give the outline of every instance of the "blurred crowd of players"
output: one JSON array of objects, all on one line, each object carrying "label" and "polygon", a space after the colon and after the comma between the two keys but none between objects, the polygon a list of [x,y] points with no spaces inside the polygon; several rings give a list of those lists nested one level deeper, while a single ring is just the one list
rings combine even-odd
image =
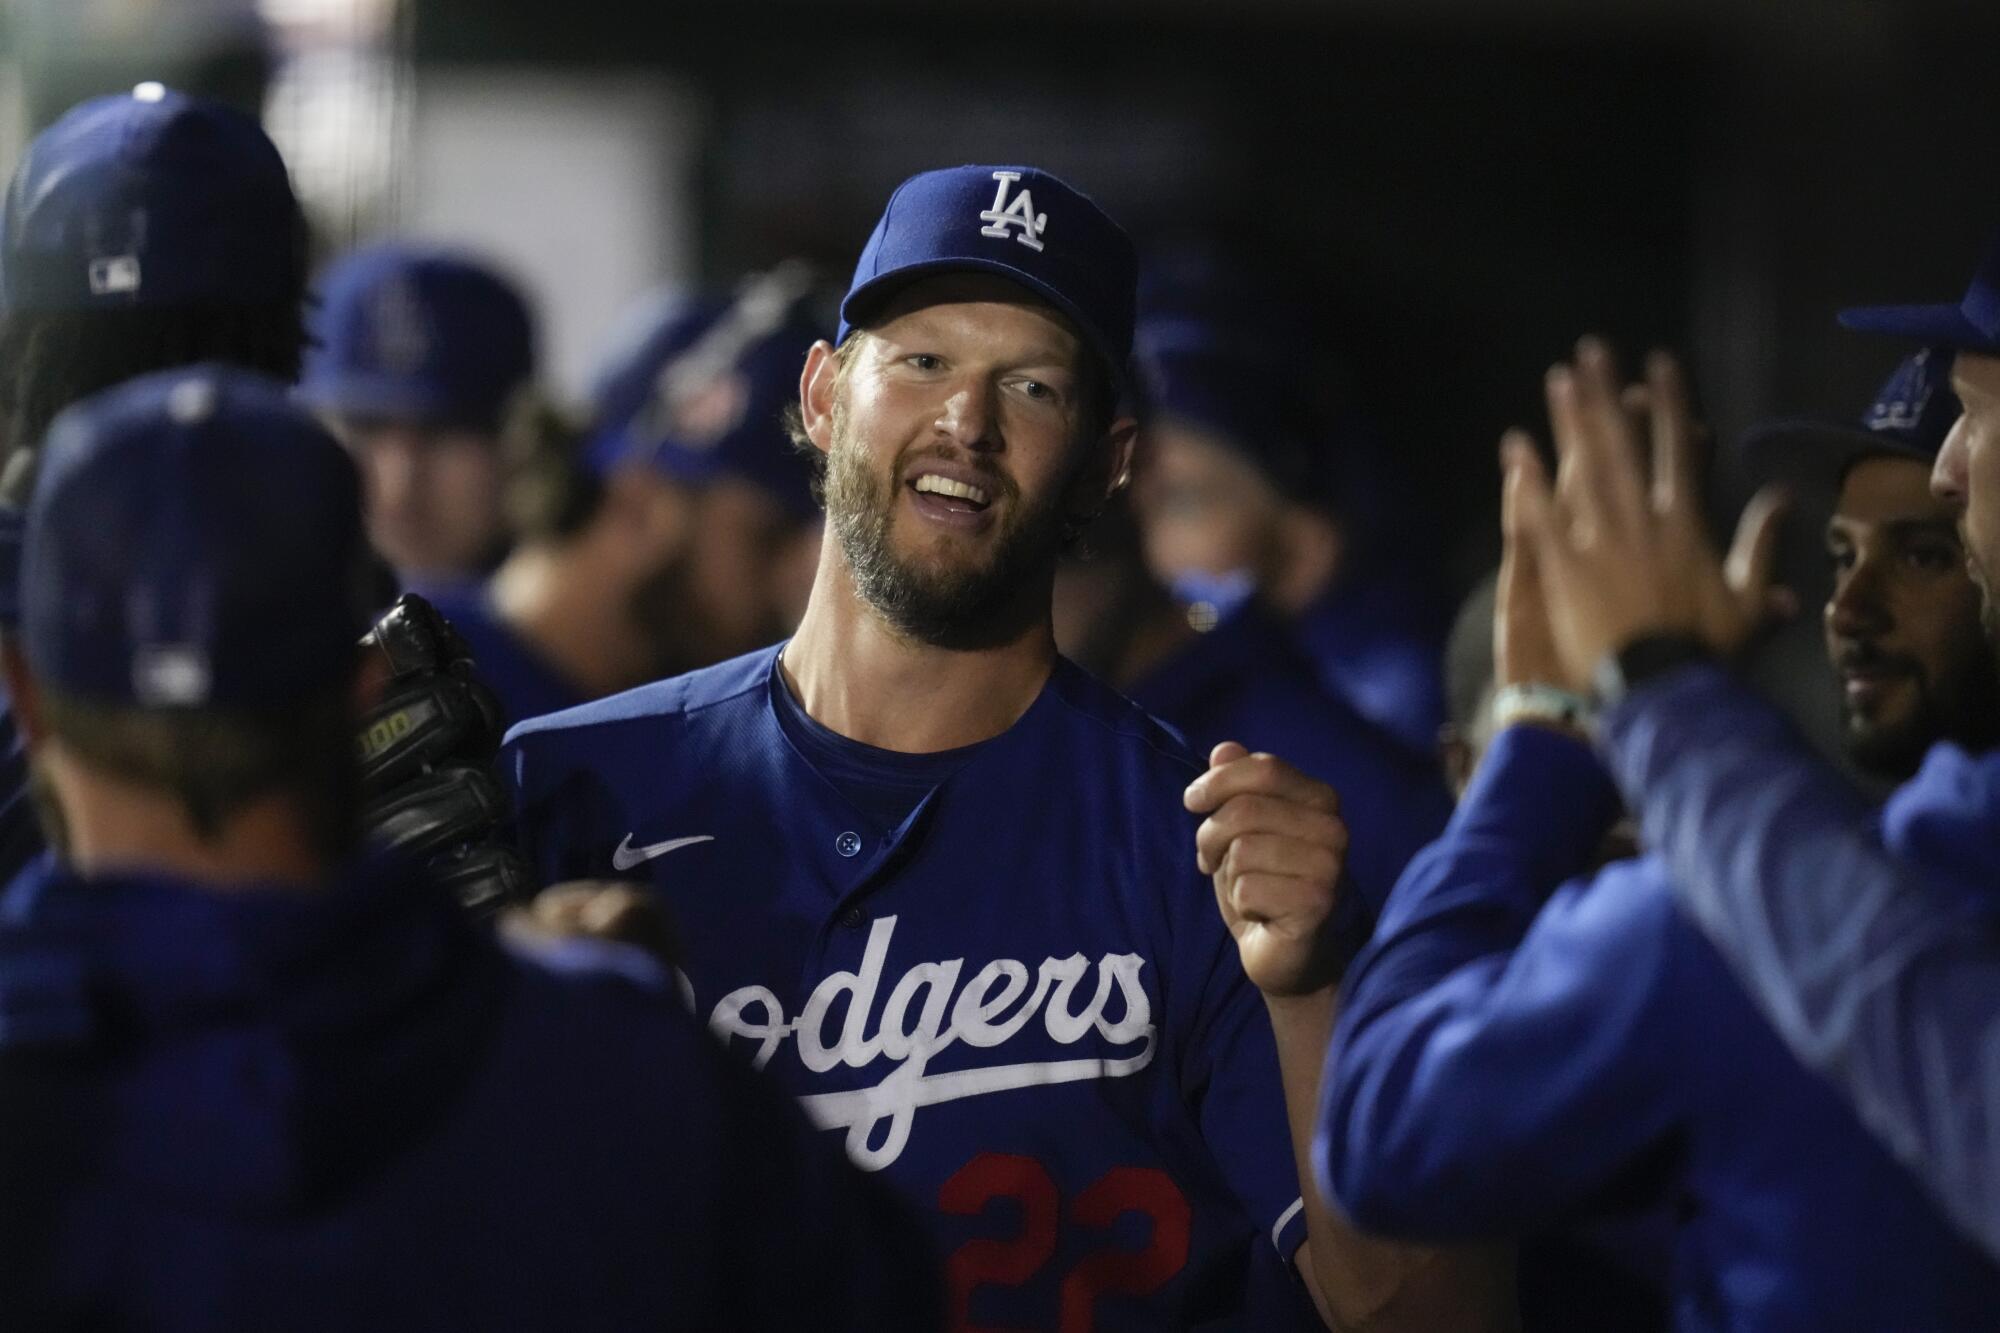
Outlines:
[{"label": "blurred crowd of players", "polygon": [[[663,708],[687,754],[718,741],[688,718],[728,707],[712,671],[668,707],[638,688],[747,660],[775,684],[774,726],[870,816],[890,862],[960,758],[884,777],[813,728],[861,740],[834,720],[807,662],[751,657],[788,639],[859,538],[827,531],[831,478],[815,456],[814,365],[905,308],[864,307],[844,278],[788,261],[722,290],[660,294],[608,331],[587,403],[545,389],[530,298],[481,256],[432,243],[372,242],[308,274],[303,226],[274,149],[236,113],[153,85],[74,109],[15,171],[0,218],[0,593],[13,742],[0,776],[0,1296],[12,1327],[1988,1329],[1996,1325],[1994,1112],[1987,1029],[2000,780],[1975,758],[2000,739],[2000,667],[1975,570],[2000,497],[1977,492],[2000,447],[2000,258],[1991,258],[1953,321],[1926,308],[1859,313],[1914,347],[1854,422],[1779,421],[1739,446],[1746,465],[1831,510],[1791,514],[1824,527],[1834,592],[1822,610],[1848,768],[1866,794],[1807,754],[1726,670],[1761,625],[1802,611],[1768,584],[1781,504],[1762,495],[1725,561],[1701,529],[1702,437],[1671,361],[1631,385],[1588,339],[1550,378],[1553,478],[1528,440],[1506,444],[1506,559],[1452,618],[1399,556],[1379,462],[1391,444],[1321,390],[1281,305],[1218,260],[1136,269],[1107,421],[1137,421],[1099,499],[1052,550],[1049,629],[1063,656],[1166,725],[1212,788],[1250,750],[1284,760],[1252,834],[1209,814],[1199,863],[1278,1033],[1268,1119],[1231,1102],[1240,1071],[1189,1054],[1228,1040],[1237,1000],[1173,1028],[1165,1006],[1216,981],[1180,958],[1146,974],[1189,1121],[1112,1103],[1175,1180],[1172,1209],[1137,1187],[1095,1219],[1082,1180],[1051,1184],[1045,1218],[1030,1157],[994,1155],[1003,1184],[954,1202],[964,1171],[940,1186],[851,1170],[776,1088],[815,1098],[765,1066],[827,988],[793,975],[756,1029],[711,936],[763,918],[725,905],[716,923],[666,911],[640,886],[569,885],[478,920],[342,831],[306,848],[264,798],[324,814],[303,771],[351,767],[345,649],[401,592],[417,593],[449,621],[507,724],[523,729],[499,759],[534,882],[665,874],[708,825],[648,830],[592,788],[650,784],[643,768]],[[1020,172],[975,169],[991,199],[968,232],[1008,247],[1003,268],[937,257],[893,261],[932,280],[950,271],[1013,278],[1083,345],[1117,324],[1118,296],[1037,267],[1071,219],[1008,203]],[[1253,961],[1244,921],[1309,932],[1325,1032],[1305,1083],[1279,1082],[1296,998]],[[1258,1214],[1230,1139],[1266,1133],[1305,1220]],[[1325,882],[1320,908],[1248,906],[1260,838],[1285,876]],[[992,838],[1072,841],[1004,787],[983,791]],[[969,528],[991,501],[975,484],[932,492]],[[622,725],[600,766],[573,758],[574,732]],[[861,989],[827,1061],[860,1065]],[[1103,1005],[1125,984],[1104,947],[1098,1031],[1122,1041]],[[1196,815],[1162,809],[1194,879]],[[1126,1167],[1112,1146],[1084,1152],[1098,1185]],[[1094,1227],[1110,1248],[1043,1272]],[[659,778],[734,791],[722,768]],[[888,265],[896,204],[863,264]],[[1266,1290],[1259,1237],[1279,1246],[1279,1286]],[[911,969],[888,1006],[900,1017],[922,991]],[[812,967],[775,942],[773,974]]]}]

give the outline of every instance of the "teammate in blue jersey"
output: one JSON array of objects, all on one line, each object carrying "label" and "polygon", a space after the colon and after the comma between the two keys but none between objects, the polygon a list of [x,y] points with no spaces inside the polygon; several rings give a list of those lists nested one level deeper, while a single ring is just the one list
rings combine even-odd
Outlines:
[{"label": "teammate in blue jersey", "polygon": [[1171,303],[1141,321],[1138,338],[1149,409],[1149,460],[1134,489],[1155,574],[1186,599],[1222,612],[1253,596],[1291,625],[1325,689],[1428,761],[1445,714],[1438,670],[1444,619],[1403,570],[1374,558],[1361,454],[1376,446],[1363,430],[1309,399],[1307,386],[1321,368],[1296,365],[1258,317],[1178,310]]},{"label": "teammate in blue jersey", "polygon": [[1063,651],[1179,732],[1199,754],[1229,739],[1259,751],[1279,752],[1302,771],[1331,785],[1341,796],[1343,818],[1353,832],[1344,868],[1352,888],[1350,926],[1363,934],[1411,856],[1440,832],[1451,808],[1440,771],[1326,691],[1285,626],[1253,600],[1244,602],[1213,620],[1197,620],[1148,571],[1129,509],[1119,504],[1093,526],[1084,557],[1064,561],[1056,585],[1056,638]]},{"label": "teammate in blue jersey", "polygon": [[[2000,951],[1995,948],[1993,886],[2000,877],[2000,756],[1940,745],[1874,821],[1860,795],[1809,754],[1783,721],[1715,664],[1741,633],[1726,604],[1688,603],[1681,588],[1715,583],[1722,561],[1695,543],[1669,572],[1653,563],[1668,524],[1629,504],[1645,483],[1631,462],[1632,434],[1625,422],[1574,413],[1561,439],[1568,468],[1591,484],[1556,503],[1539,484],[1530,487],[1539,556],[1559,573],[1549,603],[1566,674],[1579,675],[1601,661],[1607,701],[1601,742],[1610,770],[1672,868],[1677,893],[1792,1050],[1836,1089],[1961,1227],[2000,1259],[2000,1190],[1994,1164],[2000,1098],[1991,1073],[2000,1021]],[[1931,487],[1957,517],[1970,571],[1980,586],[1989,635],[1996,630],[1995,571],[2000,569],[2000,243],[1993,245],[1960,303],[1845,311],[1842,323],[1957,351],[1952,380],[1965,409],[1939,454]],[[1565,521],[1575,512],[1599,534],[1590,550],[1579,549]],[[1661,432],[1670,435],[1685,418],[1669,413]],[[1827,900],[1852,907],[1829,914]]]},{"label": "teammate in blue jersey", "polygon": [[474,584],[496,565],[507,546],[502,500],[505,465],[500,448],[500,429],[513,397],[532,383],[536,372],[536,329],[528,302],[513,283],[482,258],[432,245],[384,241],[342,256],[321,276],[311,327],[313,344],[299,385],[300,398],[322,413],[356,455],[366,481],[370,542],[395,571],[403,587],[436,602],[441,593]]},{"label": "teammate in blue jersey", "polygon": [[787,644],[515,728],[501,761],[517,792],[522,845],[546,877],[640,875],[678,916],[693,1004],[732,1049],[798,1094],[814,1118],[923,1211],[946,1258],[954,1325],[1056,1328],[1285,1327],[1312,1319],[1309,1290],[1344,1327],[1506,1327],[1504,1268],[1361,1239],[1298,1180],[1332,1010],[1331,917],[1344,833],[1330,791],[1277,762],[1221,747],[1207,772],[1160,725],[1055,654],[1049,597],[1058,551],[1122,483],[1135,427],[1111,408],[1129,349],[1134,265],[1128,239],[1090,200],[1036,168],[965,167],[918,174],[898,188],[859,261],[837,346],[816,343],[804,364],[797,431],[823,462],[828,532],[809,610]]},{"label": "teammate in blue jersey", "polygon": [[502,941],[409,867],[358,854],[357,637],[368,623],[359,481],[350,458],[270,380],[211,366],[139,379],[80,406],[54,427],[26,521],[27,604],[6,671],[67,852],[64,869],[42,861],[0,897],[0,1300],[9,1330],[100,1328],[168,1330],[928,1328],[942,1307],[921,1240],[900,1208],[813,1134],[789,1100],[716,1050],[644,955],[592,941]]},{"label": "teammate in blue jersey", "polygon": [[[1674,1210],[1671,1312],[1679,1329],[1980,1329],[2000,1306],[2000,1271],[1952,1227],[1838,1098],[1786,1051],[1698,930],[1676,907],[1666,863],[1652,855],[1596,869],[1598,846],[1619,810],[1616,792],[1583,738],[1537,707],[1534,687],[1555,673],[1532,555],[1522,553],[1515,486],[1496,618],[1502,727],[1447,834],[1412,863],[1372,943],[1352,969],[1333,1064],[1324,1160],[1340,1199],[1367,1225],[1435,1239],[1534,1232],[1664,1195]],[[1789,437],[1842,458],[1839,500],[1827,530],[1836,583],[1826,610],[1827,649],[1843,685],[1843,735],[1854,761],[1890,779],[1906,778],[1940,730],[1963,743],[1991,743],[1996,670],[1948,507],[1928,493],[1931,462],[1958,412],[1948,384],[1950,358],[1924,353],[1896,373],[1859,431],[1787,431]],[[1539,1328],[1580,1327],[1557,1288]]]},{"label": "teammate in blue jersey", "polygon": [[[33,472],[32,454],[53,417],[73,402],[135,375],[201,360],[220,360],[289,381],[300,371],[307,232],[283,160],[254,120],[228,107],[146,82],[128,94],[93,98],[73,108],[29,143],[0,204],[0,457],[0,638],[11,632],[18,616],[21,511]],[[8,701],[0,696],[0,883],[16,875],[45,845],[28,796],[26,767]]]}]

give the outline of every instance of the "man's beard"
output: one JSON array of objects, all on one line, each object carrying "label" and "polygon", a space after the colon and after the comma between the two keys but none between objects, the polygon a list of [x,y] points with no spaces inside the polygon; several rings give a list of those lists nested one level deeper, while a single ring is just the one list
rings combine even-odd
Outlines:
[{"label": "man's beard", "polygon": [[[2000,743],[2000,663],[1989,637],[1983,636],[1978,644],[1968,646],[1960,668],[1943,689],[1917,663],[1904,662],[1916,696],[1907,716],[1889,724],[1861,722],[1843,698],[1841,706],[1843,744],[1852,762],[1873,776],[1900,782],[1915,775],[1930,747],[1941,741],[1953,742],[1976,752]],[[1990,613],[1990,604],[1982,600],[1982,619]]]},{"label": "man's beard", "polygon": [[975,457],[969,461],[983,473],[981,484],[1004,509],[990,559],[978,566],[902,558],[894,550],[891,535],[902,487],[900,474],[885,480],[870,469],[868,451],[852,438],[844,412],[836,407],[824,489],[827,513],[859,596],[896,630],[921,642],[947,648],[970,649],[1007,641],[1021,629],[1018,599],[1032,582],[1049,579],[1066,537],[1065,486],[1054,486],[1045,497],[1025,503],[1011,478]]}]

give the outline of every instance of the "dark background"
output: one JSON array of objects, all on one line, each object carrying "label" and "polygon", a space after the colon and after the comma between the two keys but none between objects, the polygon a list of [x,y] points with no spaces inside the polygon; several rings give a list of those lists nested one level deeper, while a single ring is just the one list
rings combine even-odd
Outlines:
[{"label": "dark background", "polygon": [[[705,108],[695,187],[700,272],[716,282],[795,252],[848,266],[891,187],[911,171],[954,161],[1028,161],[1054,169],[1099,198],[1149,247],[1202,245],[1295,305],[1321,374],[1377,422],[1411,503],[1395,520],[1455,590],[1489,566],[1496,555],[1494,442],[1507,424],[1539,421],[1539,373],[1584,330],[1601,330],[1631,350],[1657,344],[1688,349],[1720,439],[1772,414],[1858,414],[1900,351],[1835,329],[1832,313],[1845,303],[1956,295],[2000,210],[2000,5],[1822,0],[1769,4],[1658,0],[1298,3],[1007,2],[934,4],[759,0],[693,5],[636,0],[416,0],[394,29],[418,87],[429,70],[477,65],[671,73]],[[138,70],[256,99],[256,41],[216,39],[162,75],[157,50],[40,51],[30,110],[39,123],[82,94],[125,86]],[[1817,519],[1794,525],[1792,564],[1812,595]],[[1724,507],[1742,494],[1728,474],[1717,487]]]}]

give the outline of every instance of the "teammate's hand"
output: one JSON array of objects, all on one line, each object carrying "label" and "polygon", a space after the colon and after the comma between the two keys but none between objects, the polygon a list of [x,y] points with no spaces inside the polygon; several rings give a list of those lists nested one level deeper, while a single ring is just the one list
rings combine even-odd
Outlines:
[{"label": "teammate's hand", "polygon": [[1509,489],[1516,491],[1518,529],[1533,545],[1556,651],[1568,688],[1584,690],[1599,659],[1642,636],[1671,633],[1698,636],[1720,655],[1734,654],[1778,601],[1770,588],[1782,499],[1774,487],[1761,492],[1745,510],[1727,560],[1716,551],[1702,520],[1698,457],[1702,433],[1696,425],[1679,365],[1663,352],[1648,359],[1643,430],[1636,426],[1607,345],[1586,337],[1573,363],[1550,370],[1545,389],[1560,468],[1553,489],[1530,442],[1511,435],[1504,447]]},{"label": "teammate's hand", "polygon": [[1213,878],[1221,915],[1238,945],[1245,972],[1265,995],[1279,999],[1323,991],[1339,981],[1339,961],[1329,928],[1338,897],[1348,835],[1334,790],[1268,753],[1253,754],[1232,741],[1212,751],[1209,770],[1188,787],[1184,800],[1189,811],[1207,816],[1196,833],[1198,867]]},{"label": "teammate's hand", "polygon": [[[1561,685],[1569,678],[1553,639],[1537,556],[1535,535],[1525,531],[1521,519],[1524,478],[1518,469],[1509,467],[1503,485],[1502,512],[1503,553],[1496,586],[1494,630],[1495,685]],[[1532,442],[1516,430],[1502,439],[1503,461],[1511,450],[1524,448],[1532,451]]]},{"label": "teammate's hand", "polygon": [[544,938],[596,938],[638,946],[669,967],[680,964],[680,951],[674,926],[654,895],[641,886],[619,881],[585,880],[552,885],[535,896],[526,906],[509,909],[502,919],[507,929]]}]

